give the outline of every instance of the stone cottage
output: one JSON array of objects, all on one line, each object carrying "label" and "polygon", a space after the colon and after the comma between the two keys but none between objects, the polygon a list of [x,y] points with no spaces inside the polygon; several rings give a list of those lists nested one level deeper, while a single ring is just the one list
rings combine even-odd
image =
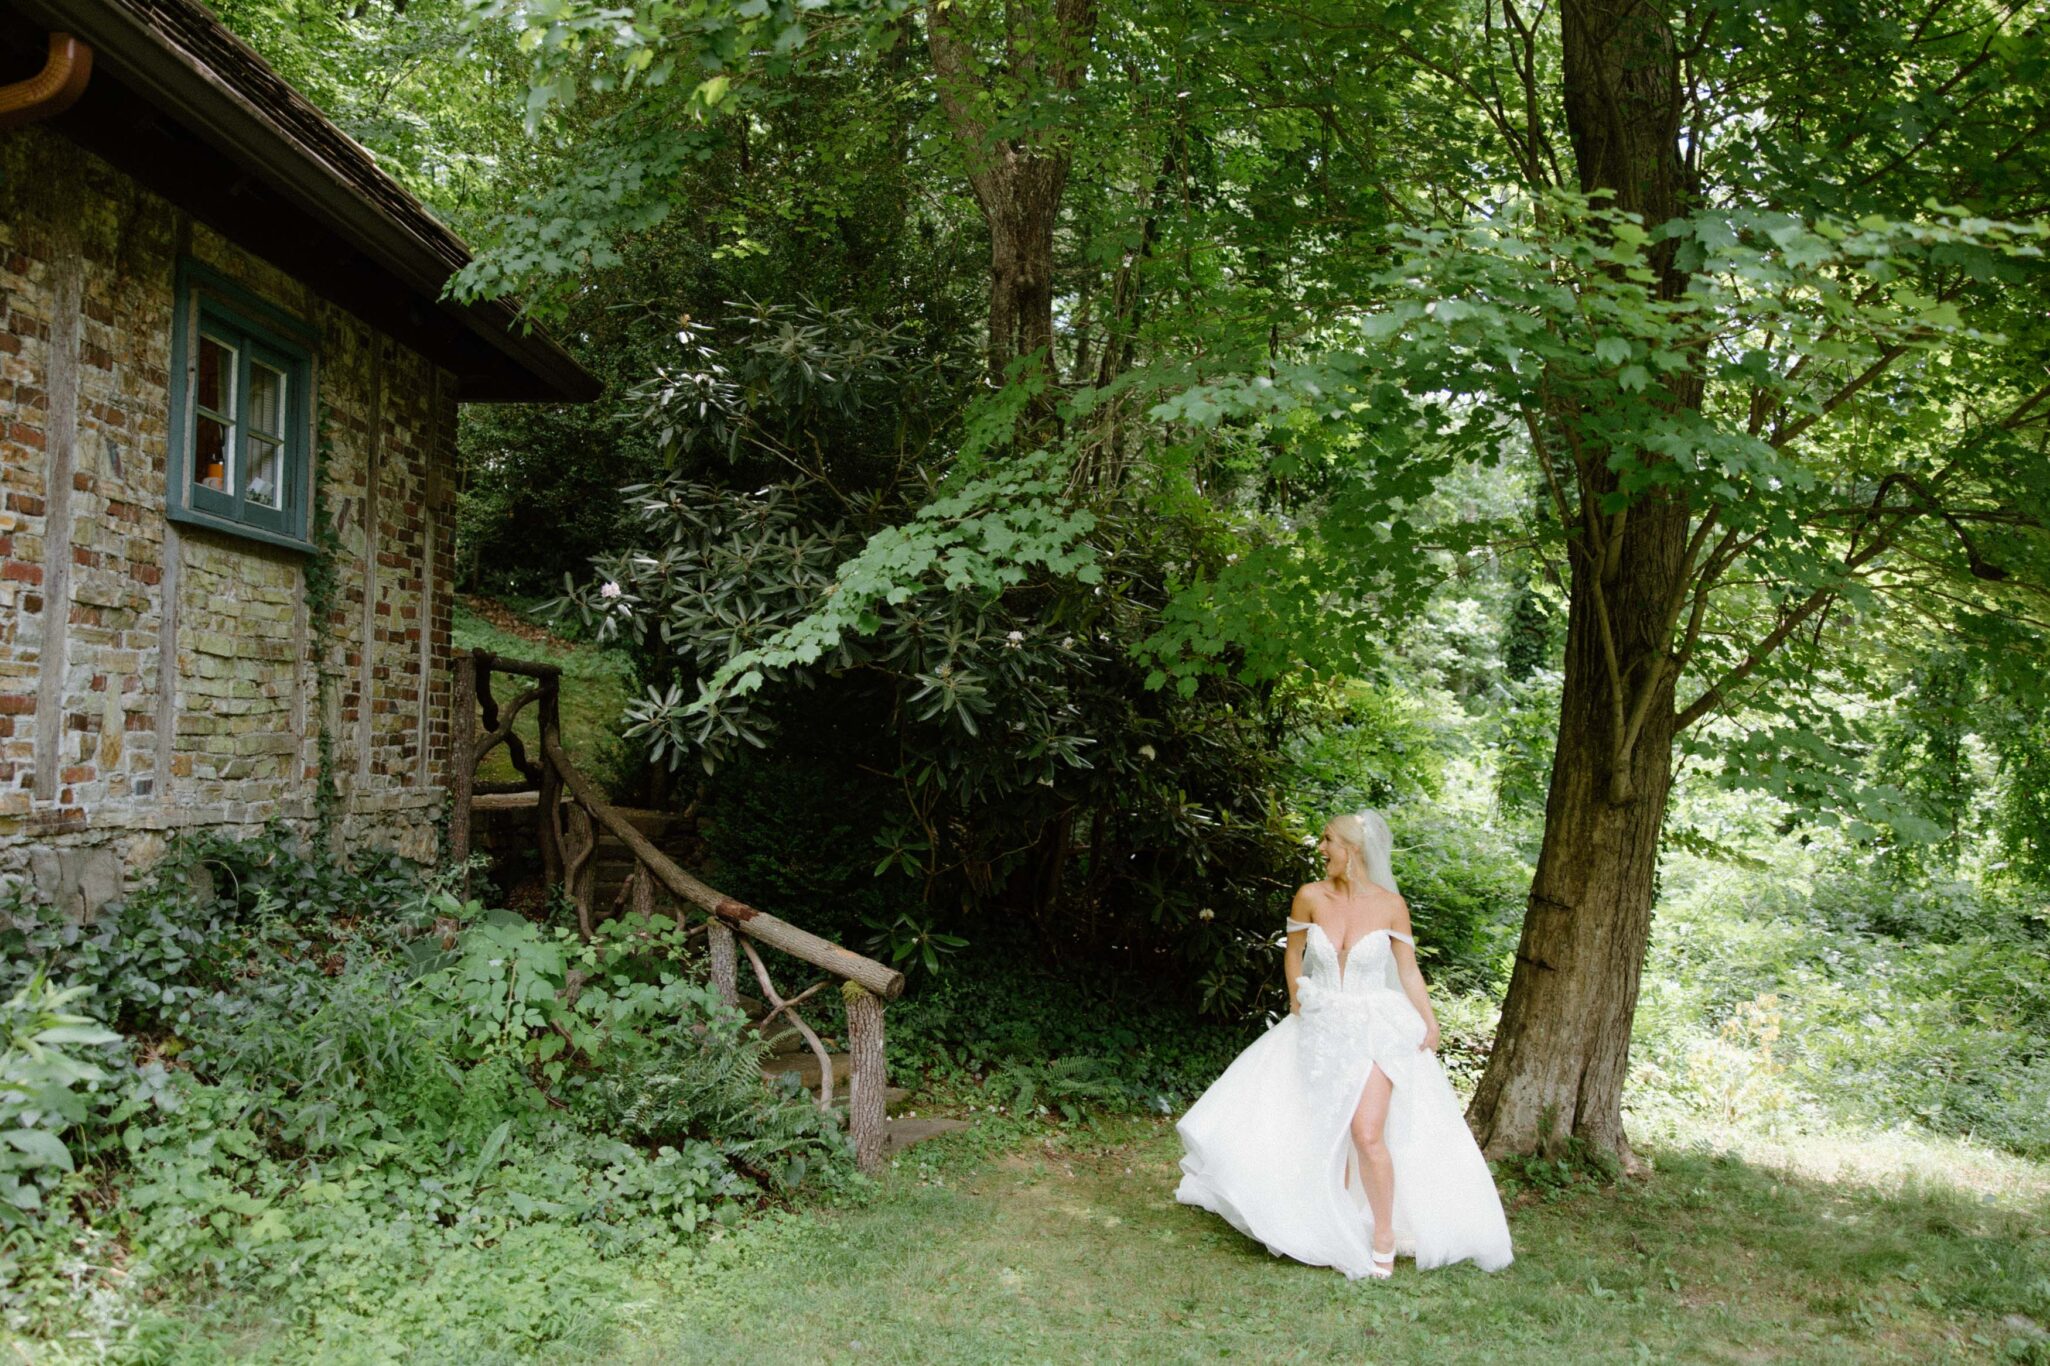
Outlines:
[{"label": "stone cottage", "polygon": [[442,288],[468,258],[461,242],[195,0],[10,0],[0,8],[0,642],[0,878],[27,873],[50,898],[89,911],[179,830],[313,820],[324,748],[339,799],[332,812],[351,844],[432,856],[448,770],[454,440],[460,402],[590,400],[598,385],[551,341],[521,329],[511,308],[446,301]]}]

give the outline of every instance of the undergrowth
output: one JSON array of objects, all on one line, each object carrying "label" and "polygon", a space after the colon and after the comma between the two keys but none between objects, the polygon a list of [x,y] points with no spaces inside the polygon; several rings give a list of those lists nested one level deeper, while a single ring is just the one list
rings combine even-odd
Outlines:
[{"label": "undergrowth", "polygon": [[134,896],[82,927],[13,896],[0,934],[0,1308],[7,1334],[47,1361],[205,1356],[223,1337],[252,1338],[276,1359],[389,1360],[437,1354],[464,1361],[598,1339],[656,1274],[676,1274],[742,1216],[801,1192],[830,1196],[858,1188],[845,1136],[803,1096],[762,1084],[758,1044],[710,990],[673,925],[609,922],[593,941],[483,907],[385,865],[350,873],[305,856],[282,834],[242,844],[210,836],[183,842]]}]

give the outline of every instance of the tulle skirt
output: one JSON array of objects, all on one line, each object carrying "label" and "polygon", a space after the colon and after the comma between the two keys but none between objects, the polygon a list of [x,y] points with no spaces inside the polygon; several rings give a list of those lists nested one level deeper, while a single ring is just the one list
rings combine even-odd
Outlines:
[{"label": "tulle skirt", "polygon": [[1177,1200],[1212,1211],[1276,1255],[1338,1269],[1349,1277],[1366,1276],[1375,1232],[1350,1135],[1350,1121],[1372,1068],[1379,1064],[1394,1084],[1384,1134],[1394,1167],[1395,1247],[1425,1269],[1470,1259],[1485,1270],[1501,1269],[1513,1260],[1507,1225],[1492,1176],[1465,1122],[1458,1100],[1433,1054],[1418,1049],[1424,1025],[1399,993],[1376,991],[1371,1002],[1351,1001],[1284,1017],[1242,1053],[1176,1125],[1184,1148]]}]

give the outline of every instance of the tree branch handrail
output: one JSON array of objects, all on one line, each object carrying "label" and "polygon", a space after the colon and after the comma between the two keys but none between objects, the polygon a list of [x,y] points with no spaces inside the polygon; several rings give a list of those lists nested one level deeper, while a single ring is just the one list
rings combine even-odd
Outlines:
[{"label": "tree branch handrail", "polygon": [[538,679],[559,680],[563,671],[561,666],[549,662],[522,660],[499,655],[479,648],[470,652],[480,667],[490,671],[518,675]]},{"label": "tree branch handrail", "polygon": [[590,781],[577,770],[552,732],[542,736],[544,760],[557,771],[574,799],[601,825],[624,844],[673,896],[695,905],[742,934],[842,978],[856,983],[885,1000],[895,999],[903,990],[904,974],[717,891],[678,866],[597,793]]},{"label": "tree branch handrail", "polygon": [[[593,933],[597,844],[602,830],[626,846],[635,861],[612,906],[653,914],[657,885],[679,901],[677,919],[687,934],[706,933],[711,984],[727,1005],[738,1005],[737,942],[771,1007],[755,1027],[766,1039],[769,1025],[780,1018],[799,1034],[817,1060],[821,1074],[816,1099],[822,1110],[832,1108],[836,1081],[833,1056],[797,1009],[827,984],[822,981],[786,999],[778,991],[755,944],[766,944],[840,979],[846,1010],[849,1062],[847,1123],[862,1171],[880,1170],[886,1139],[886,1065],[883,1047],[883,1004],[903,992],[904,974],[728,896],[682,869],[603,796],[567,755],[560,740],[560,666],[508,658],[478,650],[458,653],[451,727],[450,848],[457,861],[468,860],[473,799],[480,792],[511,787],[537,791],[536,829],[548,883],[565,887],[577,910],[579,932],[587,942]],[[529,780],[521,785],[477,782],[477,763],[501,742]],[[535,683],[501,713],[489,686],[493,672],[532,678]],[[520,710],[539,701],[537,759],[528,764],[514,726]],[[707,913],[701,925],[685,925],[685,906]],[[477,737],[480,707],[485,735]]]},{"label": "tree branch handrail", "polygon": [[480,762],[495,747],[510,740],[518,715],[528,706],[541,698],[545,686],[538,685],[521,693],[501,708],[499,720],[495,728],[476,742],[471,759],[473,765]]}]

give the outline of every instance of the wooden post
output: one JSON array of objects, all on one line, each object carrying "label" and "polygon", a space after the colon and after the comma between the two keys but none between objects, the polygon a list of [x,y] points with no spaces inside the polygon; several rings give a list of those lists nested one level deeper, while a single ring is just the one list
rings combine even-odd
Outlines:
[{"label": "wooden post", "polygon": [[581,805],[571,803],[566,812],[569,830],[565,848],[565,889],[575,906],[581,939],[588,944],[593,934],[593,902],[595,894],[595,856],[598,839],[597,827]]},{"label": "wooden post", "polygon": [[466,865],[470,853],[473,791],[476,763],[473,753],[476,712],[476,660],[469,651],[456,654],[449,744],[447,789],[450,806],[448,827],[450,856],[463,869],[461,891],[466,900],[469,892],[469,873]]},{"label": "wooden post", "polygon": [[885,1097],[887,1083],[885,1067],[883,1001],[856,982],[847,981],[843,985],[851,1069],[848,1118],[849,1132],[855,1146],[859,1169],[872,1175],[881,1169],[886,1132]]},{"label": "wooden post", "polygon": [[711,980],[722,1001],[731,1006],[738,1005],[737,974],[737,957],[733,930],[715,917],[708,926],[708,944]]},{"label": "wooden post", "polygon": [[564,869],[559,808],[562,794],[562,779],[557,766],[548,755],[551,742],[559,747],[559,694],[556,677],[545,677],[540,680],[539,717],[540,746],[538,783],[539,789],[537,832],[542,856],[545,882],[552,887],[562,882]]},{"label": "wooden post", "polygon": [[[60,175],[56,189],[62,203],[54,218],[48,279],[52,291],[42,383],[47,415],[42,442],[48,462],[40,512],[44,513],[42,599],[36,709],[33,716],[32,796],[37,803],[56,803],[62,789],[60,770],[83,759],[66,757],[65,747],[74,737],[66,727],[67,635],[72,605],[74,460],[80,403],[80,356],[86,263],[80,227],[79,188]],[[10,595],[8,616],[13,620],[17,600]],[[109,694],[119,694],[119,682],[108,680]],[[88,699],[74,697],[68,700],[83,706]]]}]

